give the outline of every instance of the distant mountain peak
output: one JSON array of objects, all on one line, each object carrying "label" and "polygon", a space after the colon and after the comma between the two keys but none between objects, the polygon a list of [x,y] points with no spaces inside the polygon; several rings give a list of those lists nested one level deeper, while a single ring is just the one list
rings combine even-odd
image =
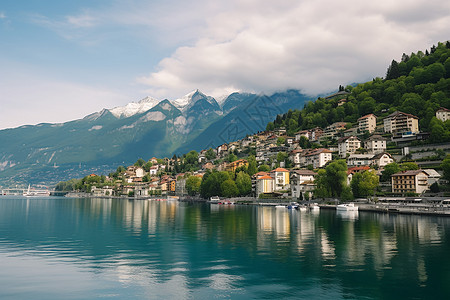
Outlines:
[{"label": "distant mountain peak", "polygon": [[154,98],[148,96],[143,99],[136,103],[137,102],[131,102],[124,106],[116,107],[112,109],[109,110],[115,117],[120,118],[126,118],[132,116],[136,114],[143,113],[149,110],[157,105],[157,104],[161,101]]},{"label": "distant mountain peak", "polygon": [[205,95],[202,93],[197,89],[187,94],[181,98],[176,99],[171,101],[174,106],[181,110],[182,110],[190,104],[192,103],[195,95],[198,94]]},{"label": "distant mountain peak", "polygon": [[183,113],[187,111],[192,107],[194,106],[196,102],[202,99],[204,99],[212,105],[214,106],[218,106],[217,102],[213,97],[205,95],[205,94],[200,91],[201,90],[196,89],[181,98],[171,101],[172,104],[183,112]]}]

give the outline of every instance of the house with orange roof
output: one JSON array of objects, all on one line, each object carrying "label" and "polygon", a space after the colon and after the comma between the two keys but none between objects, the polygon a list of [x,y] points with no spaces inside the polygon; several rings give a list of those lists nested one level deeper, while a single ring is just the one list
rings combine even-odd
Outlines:
[{"label": "house with orange roof", "polygon": [[270,176],[266,175],[262,176],[260,176],[256,181],[256,194],[257,198],[260,194],[266,194],[273,193],[274,191],[274,183],[275,179]]},{"label": "house with orange roof", "polygon": [[236,170],[237,169],[241,167],[247,167],[248,165],[248,161],[243,159],[238,159],[240,160],[237,160],[228,164],[226,167],[226,171],[235,172]]},{"label": "house with orange roof", "polygon": [[289,181],[290,180],[289,176],[289,172],[287,169],[281,168],[276,168],[270,172],[271,176],[274,180],[274,190],[277,191],[286,190],[290,188]]},{"label": "house with orange roof", "polygon": [[347,173],[347,184],[349,185],[351,182],[352,178],[355,173],[362,173],[368,170],[370,170],[370,167],[368,166],[359,166],[355,167],[352,167],[348,168]]}]

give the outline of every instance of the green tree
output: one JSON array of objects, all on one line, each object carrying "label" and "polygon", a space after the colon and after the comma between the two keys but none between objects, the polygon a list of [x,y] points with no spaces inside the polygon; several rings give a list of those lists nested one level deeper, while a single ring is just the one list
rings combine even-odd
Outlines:
[{"label": "green tree", "polygon": [[354,197],[367,197],[373,195],[379,183],[379,179],[375,172],[371,170],[367,170],[362,173],[356,173],[353,177],[351,183],[351,187]]},{"label": "green tree", "polygon": [[270,167],[267,165],[265,164],[263,164],[259,166],[258,169],[259,172],[270,172]]},{"label": "green tree", "polygon": [[188,195],[193,196],[194,196],[200,193],[200,188],[202,180],[200,177],[195,176],[191,176],[186,180],[186,184],[185,184]]},{"label": "green tree", "polygon": [[278,152],[277,155],[277,162],[285,162],[288,157],[288,154],[285,152]]},{"label": "green tree", "polygon": [[143,169],[147,172],[149,172],[151,167],[153,166],[151,165],[153,165],[151,161],[149,161],[145,163],[143,167]]},{"label": "green tree", "polygon": [[326,176],[327,180],[326,180],[330,188],[332,198],[333,197],[340,197],[344,187],[346,186],[347,174],[347,165],[344,159],[331,162],[325,169],[326,171]]},{"label": "green tree", "polygon": [[300,147],[303,149],[311,148],[311,144],[308,138],[304,136],[300,136],[299,143]]},{"label": "green tree", "polygon": [[237,160],[237,156],[233,153],[230,153],[227,158],[227,161],[231,163],[232,162],[236,161]]},{"label": "green tree", "polygon": [[221,184],[225,181],[232,178],[229,173],[224,171],[219,172],[215,171],[207,171],[203,177],[200,187],[200,193],[203,198],[208,198],[212,196],[223,196]]},{"label": "green tree", "polygon": [[210,148],[206,151],[205,156],[208,160],[212,160],[216,158],[216,153],[214,149]]},{"label": "green tree", "polygon": [[235,182],[231,179],[230,179],[223,181],[221,185],[222,195],[226,197],[234,197],[238,196],[239,192],[238,187],[237,187]]},{"label": "green tree", "polygon": [[393,162],[394,163],[387,164],[382,172],[381,178],[380,178],[382,182],[386,182],[391,180],[391,175],[392,175],[401,171],[401,169],[399,165],[397,163]]},{"label": "green tree", "polygon": [[257,163],[254,155],[250,155],[247,160],[249,164],[247,169],[247,173],[251,176],[253,176],[256,172],[257,174]]},{"label": "green tree", "polygon": [[388,69],[387,72],[386,76],[386,80],[395,79],[399,77],[400,77],[400,72],[398,62],[394,60],[392,60],[391,64]]},{"label": "green tree", "polygon": [[285,138],[281,137],[278,137],[277,142],[277,144],[278,146],[286,144],[285,143]]},{"label": "green tree", "polygon": [[417,164],[413,162],[405,162],[400,165],[401,171],[412,170],[418,170],[419,168]]},{"label": "green tree", "polygon": [[266,127],[266,131],[273,131],[275,127],[273,122],[269,122]]},{"label": "green tree", "polygon": [[354,197],[350,188],[351,187],[345,186],[343,188],[340,196],[341,200],[345,202],[350,201],[354,199]]},{"label": "green tree", "polygon": [[140,158],[135,162],[134,166],[141,167],[146,163],[145,160],[144,160],[141,158]]},{"label": "green tree", "polygon": [[315,180],[316,186],[314,193],[315,196],[318,197],[322,198],[326,198],[331,196],[331,190],[328,184],[327,173],[326,175],[326,170],[322,169],[320,169],[317,175]]},{"label": "green tree", "polygon": [[248,195],[251,193],[252,189],[252,185],[251,178],[248,174],[243,172],[239,172],[236,177],[236,185],[239,191],[239,195],[244,196]]},{"label": "green tree", "polygon": [[442,169],[444,173],[444,178],[450,181],[450,154],[446,156],[446,157],[443,161],[440,166]]},{"label": "green tree", "polygon": [[187,164],[193,165],[197,165],[198,163],[198,152],[194,150],[192,150],[187,154],[185,159]]}]

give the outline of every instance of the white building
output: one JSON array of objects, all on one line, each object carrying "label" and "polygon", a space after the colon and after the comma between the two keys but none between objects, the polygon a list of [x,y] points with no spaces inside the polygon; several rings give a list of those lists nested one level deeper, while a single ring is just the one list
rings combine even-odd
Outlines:
[{"label": "white building", "polygon": [[339,156],[342,158],[346,158],[347,154],[351,154],[355,153],[356,150],[361,147],[361,142],[357,137],[353,136],[348,136],[350,137],[344,137],[339,139],[338,142],[338,146]]},{"label": "white building", "polygon": [[347,159],[347,163],[348,167],[370,166],[375,165],[379,167],[383,167],[388,164],[394,162],[394,161],[392,157],[389,153],[383,152],[385,153],[371,154],[351,154]]},{"label": "white building", "polygon": [[442,121],[445,122],[446,120],[450,120],[450,109],[445,108],[441,107],[436,112],[436,118],[437,118]]},{"label": "white building", "polygon": [[296,198],[296,199],[300,197],[300,193],[304,194],[307,190],[309,192],[313,190],[315,186],[314,182],[314,178],[318,174],[314,172],[309,170],[293,170],[291,173],[290,177],[290,181],[291,191],[292,198]]},{"label": "white building", "polygon": [[368,114],[358,119],[358,128],[361,133],[367,131],[371,133],[373,133],[376,129],[376,116],[373,114]]},{"label": "white building", "polygon": [[322,167],[328,162],[332,160],[332,151],[329,150],[324,148],[319,148],[311,151],[309,151],[300,157],[300,166],[302,167],[306,167],[310,165],[312,165],[314,169]]},{"label": "white building", "polygon": [[374,154],[381,153],[386,151],[386,139],[379,135],[373,135],[367,139],[364,143],[364,148],[368,150],[369,152]]},{"label": "white building", "polygon": [[422,170],[408,170],[391,175],[392,187],[392,193],[400,193],[402,194],[410,192],[420,194],[425,191],[429,189],[428,180],[428,174]]},{"label": "white building", "polygon": [[419,133],[418,118],[416,116],[398,111],[397,111],[387,116],[384,120],[384,131],[390,133],[396,134],[400,134],[406,132]]}]

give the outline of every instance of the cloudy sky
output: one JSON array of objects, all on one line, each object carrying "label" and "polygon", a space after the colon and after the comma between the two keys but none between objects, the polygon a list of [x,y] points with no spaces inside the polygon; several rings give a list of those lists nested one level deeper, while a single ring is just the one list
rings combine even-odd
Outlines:
[{"label": "cloudy sky", "polygon": [[221,96],[234,91],[271,92],[288,88],[300,89],[309,94],[324,93],[335,89],[341,84],[366,81],[378,76],[384,76],[388,65],[393,58],[399,60],[402,54],[425,50],[438,42],[450,39],[450,0],[384,0],[372,1],[350,0],[229,0],[225,1],[205,0],[152,0],[88,0],[68,1],[2,0],[0,4],[0,129],[42,122],[61,122],[80,118],[92,112],[123,105],[150,96],[160,99],[176,99],[196,89],[213,96]]}]

